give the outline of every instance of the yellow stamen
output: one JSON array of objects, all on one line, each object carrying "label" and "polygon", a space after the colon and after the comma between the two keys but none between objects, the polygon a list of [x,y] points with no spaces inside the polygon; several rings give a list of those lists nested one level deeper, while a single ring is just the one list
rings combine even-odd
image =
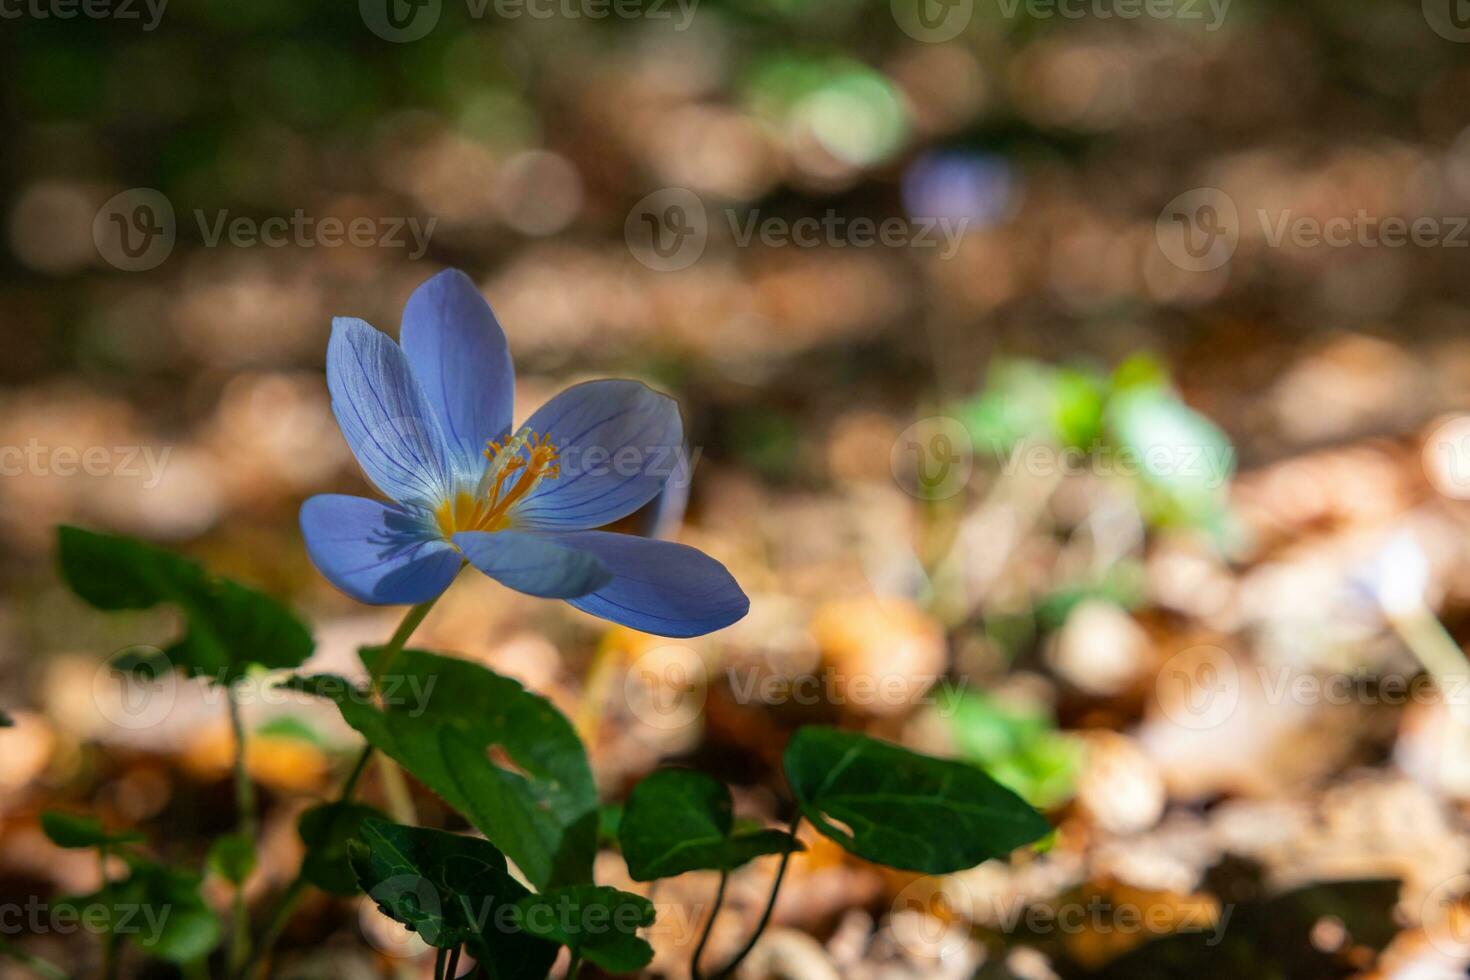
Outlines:
[{"label": "yellow stamen", "polygon": [[[476,492],[459,490],[453,499],[442,502],[435,510],[436,523],[446,539],[459,531],[500,531],[511,524],[510,509],[533,490],[543,478],[556,478],[560,476],[559,452],[547,436],[527,430],[525,434],[511,438],[502,443],[494,440],[488,441],[484,453],[489,463]],[[506,490],[506,484],[514,474],[518,477]]]}]

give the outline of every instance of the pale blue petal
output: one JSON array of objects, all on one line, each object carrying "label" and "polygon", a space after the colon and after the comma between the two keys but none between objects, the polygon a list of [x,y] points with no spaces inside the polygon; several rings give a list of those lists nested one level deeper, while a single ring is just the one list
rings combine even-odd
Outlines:
[{"label": "pale blue petal", "polygon": [[546,478],[512,512],[517,527],[545,530],[581,530],[599,527],[621,519],[654,498],[668,479],[689,479],[688,454],[684,451],[682,421],[675,401],[633,380],[604,380],[578,384],[562,392],[532,415],[523,428],[548,437],[561,454],[559,478]]},{"label": "pale blue petal", "polygon": [[505,585],[520,592],[544,598],[572,598],[584,595],[608,584],[612,576],[595,555],[567,547],[543,535],[507,530],[496,532],[461,532],[453,535],[453,541],[476,568]]},{"label": "pale blue petal", "polygon": [[681,544],[608,532],[590,531],[545,535],[567,547],[594,554],[613,575],[611,582],[587,595],[569,601],[577,609],[649,633],[674,637],[689,637],[708,633],[736,622],[748,612],[749,601],[725,566],[697,549]]},{"label": "pale blue petal", "polygon": [[301,507],[300,522],[308,553],[315,566],[338,588],[358,601],[371,604],[416,604],[436,597],[448,587],[462,563],[462,557],[434,531],[426,515],[406,508],[360,497],[328,494],[310,497]]},{"label": "pale blue petal", "polygon": [[333,410],[349,446],[371,481],[384,493],[398,501],[432,505],[448,497],[452,482],[453,467],[443,434],[402,350],[391,339],[358,318],[335,318],[327,355],[327,378]]},{"label": "pale blue petal", "polygon": [[477,478],[486,464],[482,454],[486,441],[507,435],[513,420],[514,370],[505,335],[483,295],[465,273],[451,268],[435,275],[415,290],[405,306],[400,334],[401,345],[463,473]]}]

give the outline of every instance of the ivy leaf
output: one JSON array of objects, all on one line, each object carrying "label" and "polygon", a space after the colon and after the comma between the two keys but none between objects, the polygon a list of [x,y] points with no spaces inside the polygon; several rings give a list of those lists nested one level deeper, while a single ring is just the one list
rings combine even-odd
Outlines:
[{"label": "ivy leaf", "polygon": [[365,821],[387,817],[381,810],[363,804],[338,802],[318,805],[304,812],[298,822],[298,833],[306,847],[301,870],[303,877],[319,889],[338,896],[350,897],[360,893],[357,878],[349,859],[349,842],[358,835]]},{"label": "ivy leaf", "polygon": [[128,937],[145,954],[179,964],[195,962],[208,955],[219,942],[221,931],[217,916],[200,894],[201,875],[169,868],[140,858],[131,858],[129,877],[88,894],[60,899],[56,904],[90,927]]},{"label": "ivy leaf", "polygon": [[643,882],[696,870],[732,870],[757,857],[798,849],[802,846],[785,832],[763,829],[734,832],[733,803],[727,786],[708,775],[687,769],[663,769],[648,776],[634,788],[625,806],[619,833],[622,850],[632,879]]},{"label": "ivy leaf", "polygon": [[[417,650],[403,650],[380,682],[381,708],[362,692],[329,677],[297,678],[290,686],[334,700],[347,723],[463,814],[539,888],[590,881],[598,818],[597,794],[585,752],[571,724],[544,698],[525,690],[519,683],[467,661]],[[373,646],[359,652],[366,666],[374,663],[382,649]]]},{"label": "ivy leaf", "polygon": [[361,825],[359,839],[351,843],[351,863],[361,886],[385,914],[418,933],[428,945],[451,949],[466,942],[495,980],[542,980],[555,960],[557,946],[519,930],[518,901],[531,894],[508,873],[505,856],[488,841],[462,835],[368,819]]},{"label": "ivy leaf", "polygon": [[579,885],[553,889],[521,899],[517,904],[525,931],[570,947],[574,956],[580,956],[609,972],[623,973],[643,969],[653,958],[653,948],[636,933],[638,928],[652,925],[655,917],[654,905],[647,899],[606,886]]},{"label": "ivy leaf", "polygon": [[62,525],[58,530],[59,561],[63,578],[78,596],[96,608],[107,611],[148,609],[165,602],[181,609],[188,625],[185,635],[163,651],[169,662],[191,676],[206,676],[220,683],[230,683],[242,676],[253,663],[272,670],[299,666],[313,650],[313,641],[305,626],[289,610],[267,595],[233,581],[209,576],[198,563],[131,538],[97,533]]},{"label": "ivy leaf", "polygon": [[239,834],[227,834],[216,839],[210,846],[205,864],[210,871],[237,886],[246,880],[256,865],[256,852],[254,842],[249,838]]},{"label": "ivy leaf", "polygon": [[41,814],[40,823],[44,833],[52,842],[61,847],[71,849],[80,849],[137,843],[146,839],[138,832],[109,833],[103,827],[100,821],[90,816],[54,811],[48,811]]},{"label": "ivy leaf", "polygon": [[952,873],[1005,854],[1050,832],[1047,822],[1018,796],[969,764],[928,757],[863,735],[821,726],[799,728],[789,743],[783,759],[786,776],[804,817],[818,830],[861,858],[896,868],[930,874]]}]

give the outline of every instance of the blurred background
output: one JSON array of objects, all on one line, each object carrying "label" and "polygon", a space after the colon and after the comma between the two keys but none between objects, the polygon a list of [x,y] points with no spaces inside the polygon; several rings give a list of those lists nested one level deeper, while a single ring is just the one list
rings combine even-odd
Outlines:
[{"label": "blurred background", "polygon": [[[743,978],[1456,977],[1470,964],[1470,728],[1463,645],[1470,624],[1470,260],[1470,14],[1455,0],[364,0],[358,5],[310,0],[0,0],[0,332],[0,705],[17,719],[0,752],[0,898],[15,903],[95,886],[95,863],[47,844],[35,822],[41,808],[67,805],[141,828],[181,861],[232,825],[229,727],[219,698],[182,683],[140,709],[103,665],[120,648],[169,636],[167,613],[104,619],[69,597],[53,572],[53,525],[70,521],[163,542],[288,599],[316,624],[316,668],[351,670],[355,646],[385,638],[396,619],[338,595],[308,563],[295,522],[300,501],[318,491],[370,493],[331,417],[322,368],[331,316],[356,315],[393,334],[410,290],[443,266],[465,268],[493,303],[518,363],[518,419],[569,382],[610,375],[642,378],[680,400],[696,465],[691,492],[638,516],[640,526],[695,544],[727,563],[753,600],[750,616],[729,630],[686,643],[639,635],[465,576],[437,607],[414,642],[475,658],[551,696],[580,726],[608,803],[662,762],[695,763],[734,784],[739,813],[767,821],[787,815],[778,755],[797,724],[835,722],[980,765],[1045,810],[1059,830],[1045,848],[937,880],[876,870],[815,837],[794,863],[771,927]],[[298,812],[330,793],[354,742],[332,711],[263,690],[248,710],[265,806],[264,851],[250,891],[262,908],[296,871]],[[428,976],[433,957],[367,903],[312,896],[290,924],[274,966],[278,977]],[[714,875],[635,886],[610,850],[598,877],[661,902],[653,975],[683,976]],[[738,948],[757,917],[774,868],[763,860],[737,874],[711,940],[711,961]],[[2,924],[6,937],[86,975],[93,949],[72,937]],[[453,815],[420,790],[423,821],[455,827]]]}]

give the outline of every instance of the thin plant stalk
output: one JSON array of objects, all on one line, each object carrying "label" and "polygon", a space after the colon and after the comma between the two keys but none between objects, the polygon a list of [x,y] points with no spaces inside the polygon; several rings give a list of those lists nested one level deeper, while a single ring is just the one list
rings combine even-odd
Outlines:
[{"label": "thin plant stalk", "polygon": [[[725,967],[716,974],[714,980],[721,980],[732,975],[735,970],[751,952],[770,921],[794,848],[793,847],[783,853],[768,901],[753,933],[747,942]],[[792,819],[788,833],[795,845],[798,826],[802,818],[799,809]]]},{"label": "thin plant stalk", "polygon": [[[302,872],[298,873],[279,898],[271,920],[240,970],[235,973],[236,977],[263,976],[265,958],[278,940],[306,889],[308,884]],[[375,693],[388,668],[436,602],[438,597],[410,608],[370,671],[369,689]],[[363,749],[339,792],[336,805],[350,803],[373,751],[371,744]]]},{"label": "thin plant stalk", "polygon": [[[234,787],[237,811],[237,830],[240,837],[254,847],[257,833],[257,807],[255,790],[248,771],[247,740],[242,711],[235,686],[231,685],[227,690],[227,702],[235,746],[234,768]],[[240,970],[249,954],[249,917],[245,893],[245,882],[236,883],[232,904],[233,912],[233,929],[229,959],[229,968],[232,972]]]},{"label": "thin plant stalk", "polygon": [[711,934],[715,921],[722,906],[728,882],[729,874],[728,869],[721,869],[719,881],[711,911],[692,956],[690,967],[691,980],[702,980],[699,964]]}]

